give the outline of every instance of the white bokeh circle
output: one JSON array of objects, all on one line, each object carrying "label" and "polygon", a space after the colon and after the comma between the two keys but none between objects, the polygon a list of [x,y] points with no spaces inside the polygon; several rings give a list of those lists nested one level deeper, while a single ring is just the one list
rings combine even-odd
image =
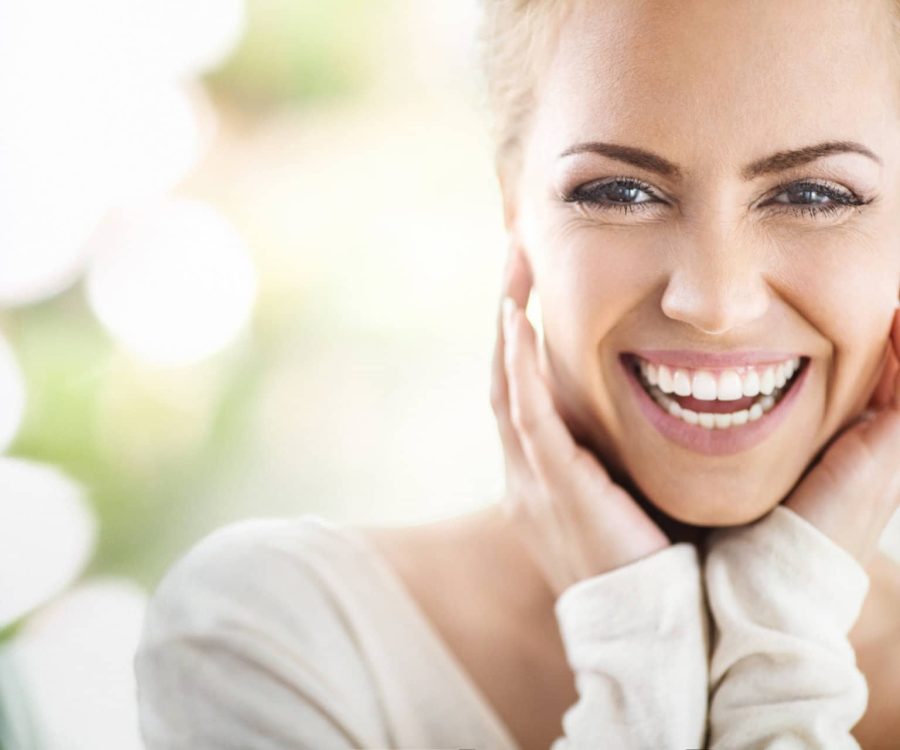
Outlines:
[{"label": "white bokeh circle", "polygon": [[116,212],[96,238],[98,244],[87,275],[86,292],[93,312],[123,348],[146,363],[162,366],[190,365],[225,348],[240,334],[250,318],[256,297],[257,275],[245,243],[229,222],[215,208],[198,201],[181,199],[162,202],[145,208]]},{"label": "white bokeh circle", "polygon": [[116,96],[119,106],[116,116],[118,126],[115,147],[120,155],[116,162],[121,165],[118,185],[118,205],[149,198],[154,199],[172,188],[188,175],[202,156],[209,144],[202,131],[197,109],[205,103],[199,100],[200,86],[192,90],[184,85],[161,80],[150,80],[135,87],[135,80],[124,80],[120,82],[121,90]]},{"label": "white bokeh circle", "polygon": [[6,451],[19,429],[25,409],[26,399],[26,389],[23,375],[13,351],[1,334],[0,337],[0,452]]},{"label": "white bokeh circle", "polygon": [[0,457],[0,486],[2,493],[0,504],[0,593],[0,627],[10,624],[55,595],[81,573],[92,553],[97,533],[97,522],[86,501],[84,489],[56,468],[16,458]]},{"label": "white bokeh circle", "polygon": [[145,0],[140,10],[138,32],[142,40],[154,44],[148,51],[155,67],[175,77],[195,76],[208,72],[218,66],[234,49],[244,34],[246,26],[246,9],[244,0]]},{"label": "white bokeh circle", "polygon": [[[0,135],[0,304],[8,306],[29,303],[55,294],[76,281],[85,261],[83,245],[115,196],[115,166],[106,158],[104,148],[110,129],[105,110],[104,68],[112,68],[90,32],[90,14],[73,4],[40,1],[0,3],[0,111],[4,112]],[[66,61],[64,73],[60,68],[60,60]]]},{"label": "white bokeh circle", "polygon": [[141,750],[132,659],[138,645],[146,602],[144,590],[126,579],[107,578],[93,580],[77,587],[50,603],[27,622],[9,648],[9,659],[33,714],[32,720],[40,729],[40,747],[46,750],[97,750],[102,747],[123,750]]},{"label": "white bokeh circle", "polygon": [[88,11],[80,4],[39,0],[0,3],[0,109],[4,114],[0,145],[0,306],[29,304],[58,294],[78,280],[88,259],[86,248],[93,232],[109,210],[132,199],[165,192],[185,176],[201,156],[208,140],[196,116],[204,103],[186,94],[194,77],[219,65],[239,41],[246,26],[245,0],[95,0]]}]

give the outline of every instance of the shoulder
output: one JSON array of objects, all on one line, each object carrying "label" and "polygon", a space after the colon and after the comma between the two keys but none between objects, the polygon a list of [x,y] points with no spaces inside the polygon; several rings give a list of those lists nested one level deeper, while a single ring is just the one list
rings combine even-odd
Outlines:
[{"label": "shoulder", "polygon": [[223,747],[284,748],[385,746],[379,696],[357,628],[364,627],[365,612],[353,612],[354,592],[345,590],[361,575],[361,559],[337,526],[314,515],[292,519],[266,519],[233,523],[203,538],[171,566],[151,597],[134,662],[140,731],[148,748],[204,750]]},{"label": "shoulder", "polygon": [[[336,526],[314,515],[290,519],[265,519],[233,523],[203,538],[171,566],[151,596],[134,662],[141,727],[148,747],[224,747],[238,737],[243,747],[303,747],[336,743],[338,735],[364,737],[369,730],[377,733],[380,721],[365,658],[341,600],[340,587],[357,559]],[[328,706],[327,717],[317,707]],[[286,739],[273,745],[274,736]]]},{"label": "shoulder", "polygon": [[353,563],[352,553],[335,524],[316,515],[308,514],[294,518],[253,519],[232,523],[204,537],[172,564],[152,594],[145,618],[143,641],[144,648],[156,641],[181,636],[250,628],[255,631],[283,631],[296,640],[306,634],[314,635],[326,620],[336,617],[329,590],[336,582],[328,574],[329,569],[345,569]]},{"label": "shoulder", "polygon": [[188,682],[200,680],[201,674],[239,670],[243,675],[251,671],[287,678],[287,673],[303,664],[327,672],[354,674],[361,659],[352,628],[354,624],[346,615],[342,587],[355,577],[353,552],[333,524],[314,515],[289,519],[264,519],[235,522],[204,537],[170,567],[150,597],[134,662],[137,678],[147,692],[175,679]]}]

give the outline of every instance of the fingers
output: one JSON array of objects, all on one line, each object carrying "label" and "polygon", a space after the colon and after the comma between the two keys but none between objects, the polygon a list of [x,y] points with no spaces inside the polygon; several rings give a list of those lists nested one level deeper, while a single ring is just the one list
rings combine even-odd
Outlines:
[{"label": "fingers", "polygon": [[[532,282],[531,274],[520,251],[515,244],[511,244],[507,257],[502,288],[501,301],[508,296],[513,298],[519,306],[523,306],[527,300]],[[506,415],[508,411],[507,377],[505,371],[504,355],[505,341],[503,322],[502,305],[498,305],[497,332],[492,364],[491,402],[496,415]]]},{"label": "fingers", "polygon": [[574,463],[579,457],[580,449],[556,410],[555,405],[537,367],[536,336],[522,309],[510,300],[504,302],[505,335],[507,340],[505,357],[509,391],[510,416],[530,466],[547,487],[566,485],[573,474]]},{"label": "fingers", "polygon": [[900,363],[900,308],[895,313],[892,325],[891,336],[892,352],[893,350],[895,372],[894,377],[892,406],[894,410],[900,411],[900,366],[897,365]]},{"label": "fingers", "polygon": [[826,451],[822,459],[794,490],[786,505],[798,513],[863,563],[871,559],[877,550],[878,542],[887,523],[900,503],[900,473],[897,469],[900,452],[900,411],[893,408],[884,408],[862,414],[836,438]]},{"label": "fingers", "polygon": [[[493,354],[490,399],[491,405],[497,422],[502,444],[508,477],[518,472],[528,471],[528,464],[510,416],[509,399],[505,359],[506,342],[504,333],[502,305],[498,305],[496,340]],[[504,273],[501,301],[510,295],[517,299],[527,298],[531,281],[530,273],[524,268],[520,253],[513,244],[510,249]]]},{"label": "fingers", "polygon": [[896,311],[892,320],[887,343],[883,355],[878,382],[867,405],[866,409],[877,410],[887,408],[900,409],[900,393],[898,393],[900,372],[900,310]]},{"label": "fingers", "polygon": [[669,545],[669,540],[626,491],[614,484],[601,463],[587,450],[578,445],[556,407],[552,394],[541,374],[537,353],[537,337],[524,312],[533,281],[520,251],[512,247],[504,287],[505,294],[495,353],[492,399],[502,435],[507,466],[507,501],[502,505],[515,524],[556,595],[575,582],[634,561]]},{"label": "fingers", "polygon": [[525,309],[533,283],[532,273],[524,254],[515,243],[511,243],[507,260],[504,294],[514,299],[518,307]]}]

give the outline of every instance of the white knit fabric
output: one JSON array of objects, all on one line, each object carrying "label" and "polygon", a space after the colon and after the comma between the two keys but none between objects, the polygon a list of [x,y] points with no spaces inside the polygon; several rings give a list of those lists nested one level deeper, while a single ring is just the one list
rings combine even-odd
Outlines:
[{"label": "white knit fabric", "polygon": [[[519,750],[511,734],[387,564],[361,534],[310,514],[294,519],[241,522],[210,535],[170,569],[152,598],[135,662],[142,732],[149,750],[347,750],[351,748],[477,748],[481,750]],[[857,747],[848,732],[866,707],[866,687],[845,637],[863,600],[869,579],[851,558],[793,512],[780,507],[756,524],[713,534],[704,568],[694,547],[680,543],[622,568],[573,584],[557,599],[555,611],[580,698],[563,716],[563,733],[549,750],[636,750],[839,748]],[[704,592],[716,621],[712,664],[709,659],[708,616]]]}]

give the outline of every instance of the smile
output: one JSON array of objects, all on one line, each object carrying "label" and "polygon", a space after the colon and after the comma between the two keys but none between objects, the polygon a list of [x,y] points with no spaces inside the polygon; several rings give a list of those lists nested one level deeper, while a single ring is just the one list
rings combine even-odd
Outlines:
[{"label": "smile", "polygon": [[668,438],[694,451],[711,454],[727,454],[750,448],[768,436],[786,415],[791,404],[795,401],[808,370],[809,357],[785,356],[760,362],[701,367],[674,364],[669,357],[645,357],[625,352],[620,359],[637,398],[639,407],[651,424]]}]

